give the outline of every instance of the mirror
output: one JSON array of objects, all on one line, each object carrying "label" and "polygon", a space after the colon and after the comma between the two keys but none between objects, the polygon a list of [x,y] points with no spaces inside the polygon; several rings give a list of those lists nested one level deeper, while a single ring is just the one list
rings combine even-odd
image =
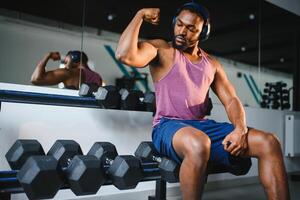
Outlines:
[{"label": "mirror", "polygon": [[[153,91],[154,89],[148,68],[137,69],[126,66],[116,60],[114,54],[120,35],[138,10],[145,7],[157,7],[161,9],[161,17],[159,26],[154,26],[144,22],[140,31],[140,39],[149,39],[160,38],[170,41],[172,37],[172,20],[177,9],[185,2],[172,0],[172,4],[165,1],[127,1],[115,0],[107,1],[79,0],[47,1],[39,2],[31,1],[23,2],[12,0],[1,3],[0,32],[1,51],[0,58],[0,82],[13,83],[29,85],[31,76],[37,64],[47,52],[58,51],[64,56],[70,50],[83,50],[89,59],[88,65],[91,70],[99,74],[106,85],[127,84],[143,91]],[[299,3],[283,2],[279,3],[274,0],[260,1],[247,0],[243,1],[233,0],[222,2],[215,0],[204,0],[199,3],[206,6],[210,12],[211,30],[210,38],[201,44],[202,48],[219,59],[233,84],[236,88],[238,95],[245,106],[281,109],[276,102],[274,106],[272,100],[265,97],[274,95],[275,101],[282,101],[276,97],[281,93],[275,94],[274,88],[280,89],[285,100],[289,99],[290,109],[292,104],[293,80],[293,69],[296,64],[295,43],[295,27],[299,26],[299,14],[295,14],[295,8],[299,8]],[[51,70],[60,66],[59,62],[48,61],[47,69]],[[214,103],[220,103],[211,91]]]},{"label": "mirror", "polygon": [[282,110],[293,110],[293,76],[297,58],[296,57],[295,27],[299,27],[300,12],[298,9],[298,14],[295,12],[297,7],[300,8],[300,3],[289,1],[283,2],[271,0],[266,1],[259,1],[259,15],[260,15],[258,36],[259,48],[258,73],[256,79],[260,88],[260,94],[256,95],[261,99],[261,107],[264,108]]},{"label": "mirror", "polygon": [[[0,82],[20,84],[27,85],[31,85],[31,77],[38,63],[50,52],[59,52],[61,57],[54,61],[50,58],[46,65],[46,71],[56,69],[65,65],[59,61],[64,59],[68,51],[73,50],[82,50],[82,30],[83,6],[84,1],[80,0],[74,1],[21,1],[13,0],[11,1],[5,1],[1,3],[0,14],[0,41],[1,45],[0,64]],[[48,87],[59,87],[56,84]]]}]

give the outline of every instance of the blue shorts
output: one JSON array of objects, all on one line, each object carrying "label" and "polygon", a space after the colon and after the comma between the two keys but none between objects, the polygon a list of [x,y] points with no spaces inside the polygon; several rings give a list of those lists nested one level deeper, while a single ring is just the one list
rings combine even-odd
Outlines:
[{"label": "blue shorts", "polygon": [[[211,141],[211,147],[209,163],[213,163],[216,165],[224,166],[230,172],[237,175],[244,174],[248,172],[251,166],[251,158],[243,158],[232,156],[229,152],[225,151],[222,142],[227,135],[232,132],[234,128],[232,124],[224,122],[225,123],[220,123],[213,120],[206,119],[201,121],[197,120],[179,120],[175,119],[161,118],[160,122],[153,129],[152,136],[152,140],[155,147],[158,152],[162,155],[168,157],[173,160],[180,164],[181,164],[182,160],[177,154],[174,149],[172,142],[173,137],[178,130],[184,127],[193,127],[203,132],[208,135]],[[242,170],[242,173],[241,173],[236,170]]]}]

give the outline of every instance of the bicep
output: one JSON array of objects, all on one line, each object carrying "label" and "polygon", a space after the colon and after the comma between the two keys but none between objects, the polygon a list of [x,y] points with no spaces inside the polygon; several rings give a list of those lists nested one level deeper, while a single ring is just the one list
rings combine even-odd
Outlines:
[{"label": "bicep", "polygon": [[158,49],[156,46],[155,42],[149,41],[144,41],[138,43],[136,51],[131,51],[127,56],[121,57],[119,59],[121,62],[130,66],[137,67],[144,67],[148,65],[157,55]]},{"label": "bicep", "polygon": [[70,72],[69,72],[65,69],[55,69],[57,70],[48,71],[44,74],[43,78],[39,80],[39,84],[42,85],[53,85],[57,84],[66,80],[70,77]]}]

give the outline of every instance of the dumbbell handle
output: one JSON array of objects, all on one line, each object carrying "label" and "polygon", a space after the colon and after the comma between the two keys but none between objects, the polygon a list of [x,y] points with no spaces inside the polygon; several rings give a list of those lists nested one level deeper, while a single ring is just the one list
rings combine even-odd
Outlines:
[{"label": "dumbbell handle", "polygon": [[[144,172],[148,172],[159,171],[159,169],[157,167],[157,163],[153,162],[140,162],[142,167],[142,171]],[[107,170],[111,165],[115,161],[109,158],[105,158],[105,165],[104,163],[103,168],[104,168],[106,172]],[[154,160],[154,161],[159,162],[161,161],[161,159],[160,157],[156,157],[156,159],[160,160],[160,161],[158,161]]]},{"label": "dumbbell handle", "polygon": [[161,163],[162,159],[161,157],[157,156],[152,156],[152,160],[157,162],[160,163]]},{"label": "dumbbell handle", "polygon": [[110,167],[114,161],[114,160],[109,158],[105,158],[105,164],[109,165]]}]

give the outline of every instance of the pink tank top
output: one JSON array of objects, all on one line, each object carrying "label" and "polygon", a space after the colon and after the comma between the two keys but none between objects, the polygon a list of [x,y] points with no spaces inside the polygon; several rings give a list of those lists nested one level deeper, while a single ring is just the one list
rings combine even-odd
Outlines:
[{"label": "pink tank top", "polygon": [[102,87],[102,79],[100,75],[96,72],[92,71],[90,68],[86,67],[87,68],[80,68],[82,69],[82,73],[84,77],[84,83],[89,84],[95,84],[100,87],[101,85]]},{"label": "pink tank top", "polygon": [[157,125],[162,117],[174,119],[189,120],[202,120],[205,116],[206,109],[208,102],[208,92],[214,77],[214,73],[212,65],[204,54],[202,52],[202,59],[196,64],[192,63],[182,52],[175,50],[175,57],[173,66],[167,74],[157,82],[154,83],[156,98],[156,113],[153,122],[153,126]]}]

